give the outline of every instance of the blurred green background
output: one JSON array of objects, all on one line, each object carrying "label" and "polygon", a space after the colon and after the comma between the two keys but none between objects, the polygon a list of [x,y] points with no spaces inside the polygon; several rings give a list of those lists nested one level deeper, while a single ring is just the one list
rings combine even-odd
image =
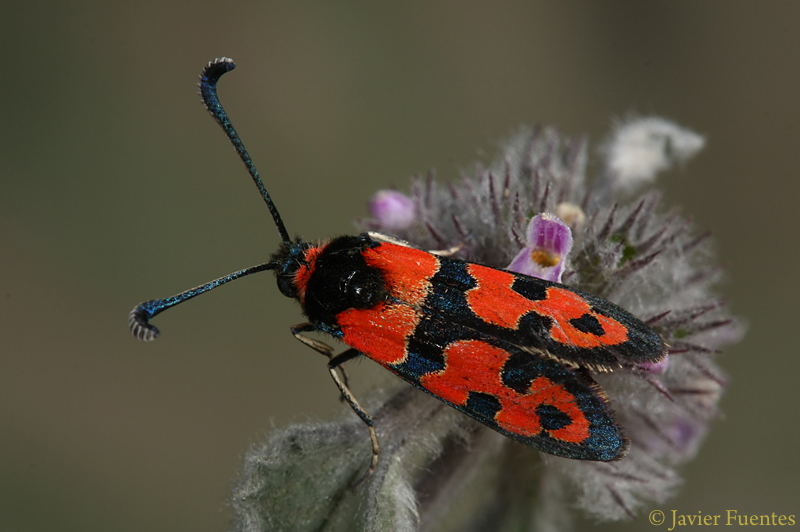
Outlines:
[{"label": "blurred green background", "polygon": [[[708,136],[708,148],[686,168],[661,177],[667,199],[716,235],[719,257],[730,274],[721,288],[735,313],[750,322],[748,336],[718,359],[732,381],[721,405],[727,417],[716,422],[697,459],[681,469],[686,481],[679,495],[659,509],[681,513],[800,514],[798,310],[798,163],[800,159],[800,3],[791,1],[439,2],[162,2],[38,1],[5,3],[0,25],[4,65],[0,78],[3,111],[0,150],[0,531],[224,530],[230,518],[227,492],[244,450],[275,426],[347,413],[321,359],[291,338],[287,326],[302,321],[297,305],[279,294],[269,273],[238,282],[158,318],[163,338],[149,345],[135,341],[127,331],[127,313],[138,301],[169,295],[236,269],[265,261],[279,241],[267,212],[225,137],[197,101],[196,79],[207,60],[226,54],[240,67],[221,82],[220,94],[292,232],[310,238],[353,231],[352,219],[366,214],[366,201],[375,190],[393,185],[406,189],[410,175],[435,167],[443,180],[495,154],[496,143],[523,122],[555,125],[569,135],[588,134],[595,148],[615,118],[632,112],[663,115]],[[385,377],[375,364],[363,363],[356,370],[360,390]],[[605,529],[652,530],[645,513],[638,521]]]}]

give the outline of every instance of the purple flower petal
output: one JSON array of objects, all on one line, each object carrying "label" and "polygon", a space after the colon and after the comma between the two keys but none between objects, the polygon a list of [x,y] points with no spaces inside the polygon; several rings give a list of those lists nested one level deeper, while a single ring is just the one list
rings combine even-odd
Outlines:
[{"label": "purple flower petal", "polygon": [[699,440],[704,434],[704,426],[697,422],[686,417],[675,420],[668,428],[669,434],[673,443],[680,451],[685,452],[695,448]]},{"label": "purple flower petal", "polygon": [[552,281],[560,282],[565,266],[565,260],[572,247],[572,238],[571,231],[568,225],[555,215],[550,213],[543,213],[534,217],[529,224],[527,234],[527,244],[512,261],[506,269],[513,272],[520,273]]},{"label": "purple flower petal", "polygon": [[669,366],[669,356],[667,355],[660,361],[656,363],[644,363],[637,365],[638,369],[648,373],[655,374],[662,374],[666,371]]},{"label": "purple flower petal", "polygon": [[373,217],[383,230],[390,231],[400,231],[409,228],[414,220],[415,209],[413,201],[407,196],[399,192],[392,190],[380,190],[375,194],[370,202],[369,208]]}]

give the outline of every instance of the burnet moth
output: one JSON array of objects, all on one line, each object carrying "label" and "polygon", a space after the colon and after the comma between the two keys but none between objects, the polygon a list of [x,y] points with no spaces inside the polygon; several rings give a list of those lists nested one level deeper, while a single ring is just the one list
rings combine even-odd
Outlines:
[{"label": "burnet moth", "polygon": [[[662,361],[668,350],[661,336],[624,309],[597,296],[553,282],[419,250],[402,241],[376,233],[336,237],[316,244],[291,239],[275,206],[245,148],[217,97],[216,86],[220,76],[236,67],[232,60],[224,58],[210,62],[202,73],[199,86],[204,105],[227,134],[259,190],[283,241],[269,262],[244,269],[168,298],[143,302],[132,310],[128,320],[132,334],[143,341],[155,340],[160,331],[148,321],[169,308],[233,280],[265,270],[274,270],[281,294],[297,300],[309,322],[290,328],[296,339],[329,358],[328,369],[344,399],[368,427],[373,450],[372,461],[364,479],[376,468],[380,447],[371,417],[359,404],[336,368],[362,354],[424,391],[509,438],[559,457],[610,462],[624,456],[630,444],[614,418],[607,398],[588,371],[607,371]],[[303,335],[313,331],[325,332],[350,347],[337,355],[330,346]]]}]

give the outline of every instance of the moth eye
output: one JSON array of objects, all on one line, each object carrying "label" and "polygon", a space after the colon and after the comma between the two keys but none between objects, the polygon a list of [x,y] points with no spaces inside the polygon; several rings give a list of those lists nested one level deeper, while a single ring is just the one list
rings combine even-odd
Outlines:
[{"label": "moth eye", "polygon": [[277,284],[280,291],[284,296],[291,298],[297,298],[297,291],[295,286],[293,282],[289,279],[283,276],[277,276]]}]

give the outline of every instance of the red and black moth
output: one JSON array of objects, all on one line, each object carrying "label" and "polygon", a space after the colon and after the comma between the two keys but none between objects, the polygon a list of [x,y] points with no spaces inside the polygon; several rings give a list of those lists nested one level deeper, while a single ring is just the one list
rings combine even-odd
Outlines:
[{"label": "red and black moth", "polygon": [[[224,58],[210,62],[201,75],[200,90],[205,105],[229,137],[259,189],[283,241],[269,262],[233,273],[167,299],[146,301],[134,308],[128,321],[133,334],[143,340],[153,340],[160,333],[148,320],[164,310],[235,279],[265,270],[274,270],[279,289],[285,296],[297,299],[309,321],[291,328],[296,338],[329,358],[328,369],[344,398],[369,428],[374,453],[367,477],[378,464],[379,447],[371,416],[361,407],[336,369],[345,362],[363,354],[417,387],[506,436],[544,452],[572,459],[611,461],[623,458],[630,444],[614,419],[607,397],[590,375],[590,371],[609,371],[662,360],[668,349],[661,336],[633,315],[609,301],[565,285],[417,249],[404,242],[376,233],[337,237],[319,244],[292,240],[241,141],[218,100],[216,86],[220,76],[236,67],[232,60]],[[303,335],[313,331],[325,332],[350,347],[336,356],[331,347]]]}]

